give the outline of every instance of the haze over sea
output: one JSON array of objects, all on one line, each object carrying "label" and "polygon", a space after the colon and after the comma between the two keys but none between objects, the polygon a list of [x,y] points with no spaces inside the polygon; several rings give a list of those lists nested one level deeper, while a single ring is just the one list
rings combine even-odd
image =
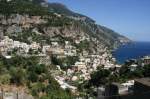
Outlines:
[{"label": "haze over sea", "polygon": [[150,55],[150,42],[132,42],[132,43],[124,45],[120,47],[116,50],[113,52],[113,56],[116,58],[117,62],[121,64],[125,62],[126,60],[131,59],[136,59],[140,58],[144,56]]}]

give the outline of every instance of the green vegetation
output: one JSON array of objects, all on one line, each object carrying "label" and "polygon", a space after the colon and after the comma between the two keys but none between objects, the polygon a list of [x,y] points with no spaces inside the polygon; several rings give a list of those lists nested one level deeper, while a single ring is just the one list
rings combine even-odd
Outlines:
[{"label": "green vegetation", "polygon": [[53,16],[51,15],[52,18],[47,20],[49,21],[46,23],[46,26],[50,26],[59,27],[68,26],[72,24],[72,20],[64,16],[59,17],[55,16]]},{"label": "green vegetation", "polygon": [[98,25],[94,23],[90,22],[75,21],[75,23],[74,21],[75,27],[80,28],[91,37],[95,38],[101,42],[101,43],[106,45],[108,48],[113,49],[115,45],[119,46],[121,44],[118,38],[119,37],[126,38],[120,35],[114,31],[103,26]]},{"label": "green vegetation", "polygon": [[17,13],[15,14],[22,14],[37,15],[47,15],[49,11],[48,10],[47,8],[41,7],[41,5],[34,4],[29,0],[13,0],[9,2],[6,1],[8,0],[0,0],[0,13],[7,15],[13,14]]},{"label": "green vegetation", "polygon": [[[5,59],[5,58],[1,56],[0,59],[0,84],[11,84],[19,86],[27,86],[29,89],[32,95],[38,99],[73,99],[70,97],[72,97],[71,93],[68,91],[62,90],[59,85],[51,75],[49,72],[49,66],[46,66],[42,64],[38,64],[38,58],[34,57],[27,58],[19,56],[12,57],[12,59]],[[43,93],[42,97],[41,95],[40,97],[39,93]]]},{"label": "green vegetation", "polygon": [[83,40],[85,41],[82,41],[78,44],[75,46],[82,52],[84,50],[89,50],[90,46],[89,48],[90,44],[87,40]]},{"label": "green vegetation", "polygon": [[70,37],[63,37],[63,36],[59,34],[60,35],[56,35],[53,37],[51,38],[56,40],[53,40],[59,43],[59,45],[65,45],[65,41],[71,41],[69,42],[73,43],[73,39]]},{"label": "green vegetation", "polygon": [[63,14],[70,16],[76,16],[77,14],[69,10],[65,5],[58,3],[49,3],[49,9],[50,11],[58,13]]},{"label": "green vegetation", "polygon": [[115,72],[111,77],[110,75],[110,79],[112,79],[112,81],[120,82],[121,83],[131,79],[139,78],[146,77],[150,77],[150,65],[140,66],[136,67],[133,71],[133,68],[132,70],[129,64],[125,64],[120,68],[119,72]]},{"label": "green vegetation", "polygon": [[96,72],[95,70],[91,75],[91,79],[87,81],[85,81],[82,83],[78,85],[78,88],[80,92],[80,95],[85,97],[88,96],[96,97],[97,95],[97,90],[94,90],[98,88],[98,87],[105,86],[107,84],[111,84],[113,82],[123,83],[131,79],[146,77],[150,77],[150,65],[146,65],[142,67],[141,66],[137,67],[134,71],[132,70],[131,69],[129,65],[131,64],[124,64],[126,65],[122,66],[120,70],[118,71],[120,72],[113,70],[113,74],[111,70],[106,70],[102,68],[101,67],[103,66],[98,67]]},{"label": "green vegetation", "polygon": [[121,82],[122,81],[125,81],[129,79],[138,78],[143,77],[142,71],[143,73],[144,71],[143,72],[141,67],[141,69],[137,69],[133,71],[131,71],[129,66],[123,65],[125,66],[121,66],[123,67],[121,68],[119,73],[120,77]]},{"label": "green vegetation", "polygon": [[65,70],[72,67],[72,65],[74,65],[77,60],[78,62],[78,57],[75,56],[71,57],[73,56],[68,56],[65,58],[57,58],[56,56],[52,56],[52,63],[55,65],[59,65],[61,68]]},{"label": "green vegetation", "polygon": [[109,82],[109,79],[108,78],[111,72],[109,70],[105,70],[105,69],[98,68],[96,72],[94,72],[91,74],[91,78],[89,82],[90,85],[98,87],[104,85]]},{"label": "green vegetation", "polygon": [[145,65],[143,68],[143,75],[146,77],[150,77],[150,65]]},{"label": "green vegetation", "polygon": [[125,81],[129,79],[139,78],[146,77],[150,77],[150,65],[140,66],[139,66],[133,71],[132,71],[130,66],[128,65],[130,64],[127,64],[123,65],[119,72],[119,75],[120,81]]},{"label": "green vegetation", "polygon": [[52,41],[52,39],[56,39],[54,40],[59,43],[61,45],[65,45],[65,41],[70,41],[72,44],[73,40],[71,38],[67,37],[62,37],[61,35],[57,35],[51,38],[52,37],[42,34],[38,34],[34,32],[32,32],[30,30],[26,31],[19,33],[21,32],[12,34],[7,33],[6,35],[10,37],[12,39],[16,41],[25,42],[23,43],[31,44],[32,42],[36,42],[41,44],[45,43],[43,44],[49,44],[50,45]]},{"label": "green vegetation", "polygon": [[81,94],[79,95],[86,97],[88,96],[89,98],[89,96],[94,97],[98,96],[97,95],[97,90],[94,89],[98,89],[96,88],[103,86],[106,84],[111,83],[110,76],[112,75],[110,70],[106,70],[100,67],[98,67],[96,72],[95,70],[91,75],[91,79],[87,81],[85,81],[81,84],[78,86],[78,88]]},{"label": "green vegetation", "polygon": [[0,0],[0,13],[5,15],[9,17],[9,15],[14,14],[19,14],[24,15],[28,14],[30,16],[48,16],[51,18],[47,18],[47,20],[48,22],[42,26],[41,24],[39,27],[52,26],[56,27],[67,26],[71,24],[72,20],[68,18],[63,15],[60,17],[58,17],[58,16],[53,13],[55,12],[50,12],[49,8],[48,7],[44,7],[39,4],[41,3],[34,3],[35,0],[33,0],[33,2],[29,0],[14,0],[7,2],[7,0]]},{"label": "green vegetation", "polygon": [[12,39],[17,41],[24,42],[28,44],[31,44],[33,41],[41,44],[42,44],[44,40],[46,44],[51,44],[51,41],[49,36],[45,35],[41,35],[34,32],[26,31],[25,32],[19,33],[15,33],[14,35],[12,34],[5,34],[7,35]]}]

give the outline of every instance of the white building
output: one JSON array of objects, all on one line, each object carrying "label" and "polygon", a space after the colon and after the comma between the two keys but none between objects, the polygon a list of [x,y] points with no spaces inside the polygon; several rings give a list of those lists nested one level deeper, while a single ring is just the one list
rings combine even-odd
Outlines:
[{"label": "white building", "polygon": [[30,46],[30,48],[34,50],[39,50],[37,49],[41,48],[39,43],[33,42]]},{"label": "white building", "polygon": [[77,67],[78,71],[83,70],[81,69],[86,69],[86,65],[85,62],[76,62],[74,66]]}]

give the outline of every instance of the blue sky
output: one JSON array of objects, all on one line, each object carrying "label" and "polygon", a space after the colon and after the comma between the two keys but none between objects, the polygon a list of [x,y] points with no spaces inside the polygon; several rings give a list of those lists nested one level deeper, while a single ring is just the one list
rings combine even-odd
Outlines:
[{"label": "blue sky", "polygon": [[133,40],[140,41],[150,41],[150,0],[49,0],[49,2],[57,2],[65,4],[68,8],[74,11],[88,16],[95,20],[97,24],[99,24],[110,28],[121,34],[122,34],[128,37]]}]

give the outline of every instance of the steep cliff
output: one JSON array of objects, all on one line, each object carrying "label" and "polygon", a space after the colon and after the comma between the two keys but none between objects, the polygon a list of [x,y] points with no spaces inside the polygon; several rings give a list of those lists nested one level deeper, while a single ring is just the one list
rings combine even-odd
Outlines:
[{"label": "steep cliff", "polygon": [[[90,18],[80,14],[75,13],[71,11],[65,6],[61,4],[55,3],[48,3],[44,0],[38,0],[40,1],[32,0],[12,0],[8,1],[2,0],[0,4],[0,14],[1,12],[0,18],[0,22],[1,36],[4,32],[4,35],[7,35],[14,39],[15,39],[27,42],[31,42],[35,40],[36,41],[40,43],[40,41],[44,40],[48,43],[50,43],[51,42],[53,38],[63,37],[64,40],[67,39],[71,40],[73,44],[76,40],[87,40],[88,38],[88,42],[91,43],[89,47],[89,49],[93,49],[94,50],[93,51],[99,48],[96,48],[96,46],[93,48],[92,45],[96,45],[102,48],[104,47],[113,48],[121,44],[130,41],[125,37],[120,35],[112,30],[102,26],[95,24],[95,21]],[[38,38],[34,39],[32,38],[34,38],[31,34],[33,33],[36,34]],[[28,34],[28,39],[23,39],[26,37],[20,37],[22,34],[22,36],[27,36]],[[40,6],[43,4],[47,5],[49,6]]]}]

